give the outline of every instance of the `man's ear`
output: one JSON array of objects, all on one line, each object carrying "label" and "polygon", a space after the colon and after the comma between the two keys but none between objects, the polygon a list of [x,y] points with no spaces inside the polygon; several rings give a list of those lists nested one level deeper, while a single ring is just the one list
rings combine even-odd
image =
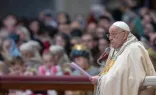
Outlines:
[{"label": "man's ear", "polygon": [[125,41],[128,37],[128,34],[130,34],[125,31],[124,35],[124,39]]}]

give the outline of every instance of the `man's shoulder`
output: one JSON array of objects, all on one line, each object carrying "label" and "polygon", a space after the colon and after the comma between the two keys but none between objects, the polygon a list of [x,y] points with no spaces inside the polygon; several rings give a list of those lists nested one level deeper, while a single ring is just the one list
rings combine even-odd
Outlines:
[{"label": "man's shoulder", "polygon": [[127,50],[133,51],[137,51],[143,49],[145,49],[142,43],[138,41],[138,42],[131,43],[131,44],[127,46]]},{"label": "man's shoulder", "polygon": [[142,43],[138,41],[138,42],[131,43],[131,44],[126,47],[132,50],[140,49],[141,48],[139,47],[144,48],[144,47]]}]

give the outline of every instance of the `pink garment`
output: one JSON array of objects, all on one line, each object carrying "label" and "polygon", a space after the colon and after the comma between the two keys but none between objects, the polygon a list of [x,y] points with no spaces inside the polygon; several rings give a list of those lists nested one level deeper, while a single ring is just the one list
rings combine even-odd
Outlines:
[{"label": "pink garment", "polygon": [[56,74],[58,71],[57,66],[52,66],[49,70],[43,65],[39,67],[38,72],[40,75],[56,75]]}]

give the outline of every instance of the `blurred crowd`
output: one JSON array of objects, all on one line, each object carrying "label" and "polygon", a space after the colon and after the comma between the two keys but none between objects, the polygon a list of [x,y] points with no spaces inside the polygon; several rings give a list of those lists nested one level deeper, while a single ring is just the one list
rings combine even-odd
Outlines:
[{"label": "blurred crowd", "polygon": [[[115,21],[120,20],[125,21],[130,27],[131,31],[145,46],[148,51],[152,61],[155,67],[156,61],[156,51],[155,53],[156,45],[156,12],[146,7],[136,7],[135,3],[131,2],[123,2],[122,4],[123,6],[118,5],[118,7],[114,10],[108,10],[105,6],[97,5],[93,6],[88,14],[87,18],[82,14],[77,14],[71,19],[67,12],[58,12],[57,14],[53,14],[51,10],[45,10],[40,12],[38,18],[33,19],[18,17],[13,14],[9,14],[1,20],[0,29],[0,75],[6,75],[42,76],[61,76],[65,75],[68,76],[79,75],[83,75],[78,71],[73,69],[69,64],[70,62],[74,62],[90,74],[93,75],[97,75],[104,66],[106,59],[100,64],[97,63],[97,60],[109,45],[109,39],[107,36],[109,29],[110,25]],[[69,90],[67,95],[77,95],[73,94]],[[50,92],[54,94],[48,94],[51,95],[57,95],[55,91]],[[17,91],[9,91],[13,93]]]}]

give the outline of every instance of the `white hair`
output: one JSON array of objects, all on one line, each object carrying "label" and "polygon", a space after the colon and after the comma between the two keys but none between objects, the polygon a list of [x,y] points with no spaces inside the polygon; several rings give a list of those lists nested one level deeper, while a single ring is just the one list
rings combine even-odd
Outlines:
[{"label": "white hair", "polygon": [[21,52],[22,51],[27,51],[32,52],[33,51],[33,47],[29,44],[28,43],[24,43],[22,44],[21,44],[19,48]]},{"label": "white hair", "polygon": [[25,38],[26,41],[30,40],[30,34],[27,28],[23,26],[19,26],[16,28],[20,30],[20,32],[22,32],[24,34]]},{"label": "white hair", "polygon": [[64,53],[64,48],[62,46],[56,45],[51,45],[50,48],[50,53],[53,54],[59,54]]},{"label": "white hair", "polygon": [[63,65],[61,64],[68,63],[69,63],[69,58],[67,54],[65,52],[64,48],[62,46],[56,45],[51,45],[49,49],[51,54],[54,54],[61,55],[59,61],[60,62],[57,64]]},{"label": "white hair", "polygon": [[31,41],[26,42],[33,47],[35,49],[39,51],[41,50],[41,46],[40,46],[39,42],[31,40]]},{"label": "white hair", "polygon": [[24,51],[29,52],[33,54],[33,57],[38,58],[40,59],[41,57],[39,53],[39,52],[41,48],[38,42],[34,41],[30,41],[26,43],[23,43],[20,47],[20,51]]}]

